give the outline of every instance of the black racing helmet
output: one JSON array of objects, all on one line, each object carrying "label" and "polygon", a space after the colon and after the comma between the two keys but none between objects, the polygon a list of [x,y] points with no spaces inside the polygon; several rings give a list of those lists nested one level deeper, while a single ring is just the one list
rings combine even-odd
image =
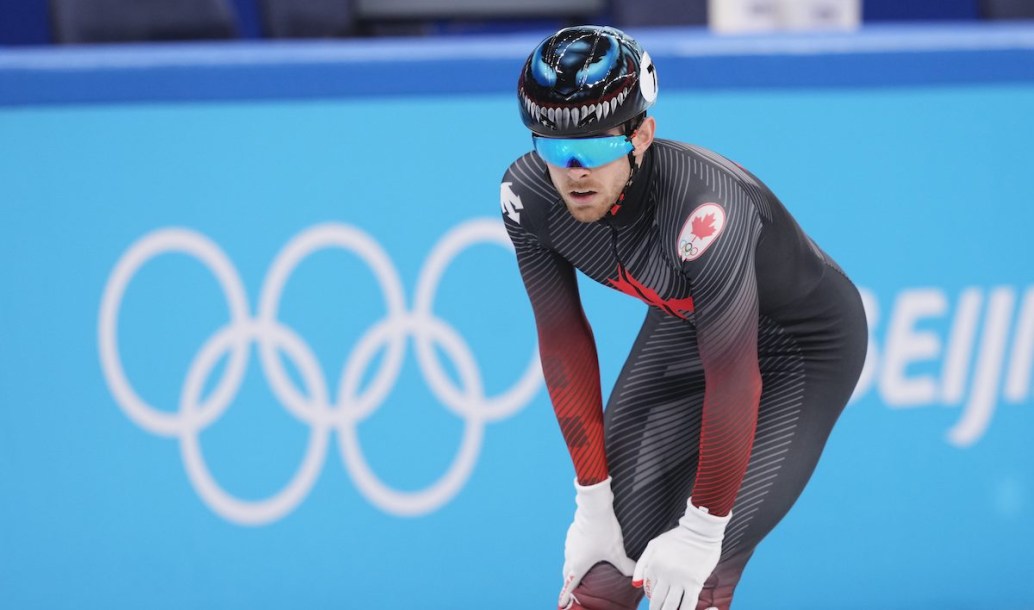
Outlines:
[{"label": "black racing helmet", "polygon": [[616,28],[601,26],[577,26],[563,29],[541,42],[527,59],[518,81],[518,96],[522,121],[535,134],[548,137],[578,137],[592,135],[621,125],[645,112],[656,100],[658,89],[656,72],[650,57],[635,40]]}]

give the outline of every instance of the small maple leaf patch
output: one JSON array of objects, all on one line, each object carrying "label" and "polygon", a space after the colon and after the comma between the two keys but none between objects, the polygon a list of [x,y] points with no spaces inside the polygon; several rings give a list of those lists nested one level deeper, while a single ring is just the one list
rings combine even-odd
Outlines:
[{"label": "small maple leaf patch", "polygon": [[723,207],[716,203],[704,203],[696,208],[687,218],[679,235],[677,245],[678,256],[684,261],[692,261],[700,257],[719,236],[725,227],[726,221],[726,213]]},{"label": "small maple leaf patch", "polygon": [[691,228],[693,235],[699,238],[704,238],[709,237],[716,232],[715,221],[715,215],[712,213],[702,217],[692,217],[691,222]]}]

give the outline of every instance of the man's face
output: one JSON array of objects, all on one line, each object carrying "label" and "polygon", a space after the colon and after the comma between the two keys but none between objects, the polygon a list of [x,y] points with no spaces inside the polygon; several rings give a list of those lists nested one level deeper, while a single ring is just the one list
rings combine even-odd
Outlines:
[{"label": "man's face", "polygon": [[551,179],[571,215],[577,220],[583,222],[594,222],[602,219],[618,198],[625,186],[630,174],[630,165],[627,155],[608,164],[591,169],[578,167],[574,168],[563,168],[547,163]]},{"label": "man's face", "polygon": [[[565,168],[546,163],[553,184],[559,193],[568,210],[575,219],[582,222],[596,222],[603,218],[615,203],[625,187],[630,175],[631,167],[627,155],[607,164],[593,168],[576,167],[572,168]],[[634,153],[637,163],[653,139],[654,121],[653,117],[648,117],[633,136],[633,143],[636,147]],[[620,129],[614,129],[599,135],[621,135]]]}]

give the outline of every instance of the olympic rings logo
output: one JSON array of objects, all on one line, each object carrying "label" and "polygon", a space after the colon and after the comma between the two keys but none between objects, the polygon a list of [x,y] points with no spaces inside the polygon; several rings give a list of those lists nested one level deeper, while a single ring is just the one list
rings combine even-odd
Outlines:
[{"label": "olympic rings logo", "polygon": [[[263,283],[256,316],[252,319],[243,283],[231,260],[206,236],[190,230],[174,228],[159,229],[140,238],[123,254],[110,275],[102,297],[98,333],[100,357],[106,382],[118,405],[133,422],[154,435],[178,438],[187,475],[202,500],[221,517],[244,526],[272,523],[290,513],[308,494],[319,474],[329,446],[331,431],[337,431],[341,460],[365,499],[383,510],[402,517],[431,513],[450,501],[466,483],[479,456],[485,425],[511,416],[526,405],[540,388],[542,377],[536,349],[524,373],[505,393],[486,397],[479,368],[465,340],[432,310],[437,287],[449,263],[466,248],[484,242],[512,247],[500,222],[474,219],[454,228],[436,244],[420,272],[412,310],[406,307],[403,286],[390,257],[372,237],[351,226],[333,223],[314,226],[297,235],[278,253]],[[185,253],[205,265],[219,282],[229,310],[229,321],[202,345],[189,366],[176,411],[158,410],[141,398],[127,378],[118,347],[118,321],[123,297],[134,275],[152,258],[171,252]],[[254,501],[241,500],[223,489],[206,466],[199,438],[201,431],[215,422],[232,404],[245,375],[252,343],[256,344],[263,372],[276,398],[297,419],[310,427],[309,444],[293,478],[271,497]],[[299,263],[315,252],[330,248],[341,249],[359,256],[375,274],[387,309],[386,315],[364,332],[343,365],[334,400],[311,348],[293,330],[276,320],[284,285]],[[437,481],[418,491],[398,491],[385,484],[373,471],[363,454],[356,427],[382,405],[400,377],[409,337],[413,340],[420,371],[439,402],[465,422],[461,444],[447,471]],[[297,389],[277,354],[290,358],[307,391]],[[225,355],[227,364],[208,396],[202,396],[207,380]],[[460,382],[457,387],[442,366],[435,345],[451,360]],[[361,383],[373,359],[383,351],[380,367],[363,388]]]}]

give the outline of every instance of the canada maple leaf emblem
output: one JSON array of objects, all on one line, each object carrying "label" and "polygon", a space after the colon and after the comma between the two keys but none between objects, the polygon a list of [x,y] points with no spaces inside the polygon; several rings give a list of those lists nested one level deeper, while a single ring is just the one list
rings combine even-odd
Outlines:
[{"label": "canada maple leaf emblem", "polygon": [[699,238],[705,238],[714,234],[716,230],[715,224],[715,216],[712,212],[703,216],[693,218],[691,221],[691,228],[692,234]]},{"label": "canada maple leaf emblem", "polygon": [[692,261],[698,259],[723,230],[726,224],[726,212],[719,203],[709,202],[701,205],[691,212],[681,229],[676,246],[677,255],[684,261]]}]

